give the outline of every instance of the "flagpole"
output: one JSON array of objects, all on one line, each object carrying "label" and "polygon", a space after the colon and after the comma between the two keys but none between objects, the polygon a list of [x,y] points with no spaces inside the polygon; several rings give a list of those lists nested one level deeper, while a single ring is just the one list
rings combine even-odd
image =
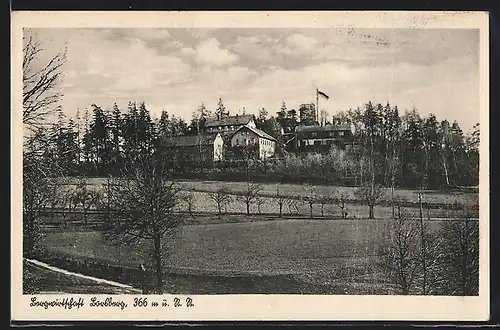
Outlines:
[{"label": "flagpole", "polygon": [[319,124],[319,105],[318,101],[319,103],[318,98],[318,89],[316,89],[316,119]]}]

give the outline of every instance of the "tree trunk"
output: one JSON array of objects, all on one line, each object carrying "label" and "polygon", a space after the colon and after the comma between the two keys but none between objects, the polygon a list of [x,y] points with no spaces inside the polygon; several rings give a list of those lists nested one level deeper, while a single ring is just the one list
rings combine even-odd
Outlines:
[{"label": "tree trunk", "polygon": [[444,150],[442,151],[443,159],[443,164],[445,175],[446,183],[448,187],[450,184],[448,171],[447,166],[445,154],[446,154]]},{"label": "tree trunk", "polygon": [[246,202],[246,209],[247,215],[250,215],[250,202],[248,202],[250,201]]},{"label": "tree trunk", "polygon": [[82,203],[83,212],[84,220],[84,224],[87,224],[87,210],[84,203],[83,205]]},{"label": "tree trunk", "polygon": [[369,219],[373,219],[374,217],[374,205],[369,205]]},{"label": "tree trunk", "polygon": [[310,204],[310,217],[312,220],[313,216],[313,204]]},{"label": "tree trunk", "polygon": [[26,221],[27,219],[27,228],[25,229],[27,232],[25,236],[26,242],[26,251],[23,252],[29,257],[32,257],[34,253],[34,237],[35,233],[34,230],[35,224],[35,220],[33,215],[32,212],[27,212],[28,214]]},{"label": "tree trunk", "polygon": [[423,278],[422,287],[422,294],[425,295],[427,294],[427,278],[426,247],[425,236],[423,218],[422,197],[421,194],[418,195],[419,201],[419,211],[420,225],[421,247],[421,252],[422,274]]},{"label": "tree trunk", "polygon": [[282,215],[282,206],[283,206],[281,202],[279,205],[279,216],[281,219]]},{"label": "tree trunk", "polygon": [[155,259],[156,281],[156,290],[159,295],[163,292],[163,287],[162,266],[161,245],[161,237],[158,236],[154,238],[154,255]]}]

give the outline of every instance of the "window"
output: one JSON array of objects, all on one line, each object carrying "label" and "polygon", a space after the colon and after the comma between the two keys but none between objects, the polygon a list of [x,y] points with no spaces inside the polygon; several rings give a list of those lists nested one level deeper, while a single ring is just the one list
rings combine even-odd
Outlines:
[{"label": "window", "polygon": [[247,145],[248,143],[247,139],[242,140],[244,141],[244,145]]},{"label": "window", "polygon": [[316,137],[317,136],[317,132],[312,132],[311,135],[312,137]]},{"label": "window", "polygon": [[251,141],[252,144],[255,144],[255,138],[252,138]]},{"label": "window", "polygon": [[331,137],[335,136],[335,132],[331,131],[329,133],[330,138]]},{"label": "window", "polygon": [[344,132],[342,130],[340,133],[339,131],[339,136],[344,136]]},{"label": "window", "polygon": [[239,145],[239,139],[236,139],[236,145]]}]

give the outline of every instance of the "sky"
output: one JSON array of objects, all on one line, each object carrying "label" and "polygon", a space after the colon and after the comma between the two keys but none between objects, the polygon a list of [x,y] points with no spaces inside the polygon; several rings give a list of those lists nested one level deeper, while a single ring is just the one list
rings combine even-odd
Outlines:
[{"label": "sky", "polygon": [[249,29],[238,28],[204,29],[171,28],[166,29],[124,29],[67,28],[63,29],[35,29],[44,46],[44,51],[38,60],[42,61],[67,47],[67,60],[61,85],[64,95],[62,106],[67,116],[74,116],[79,108],[81,113],[93,103],[109,109],[116,102],[123,110],[129,101],[145,102],[148,109],[157,116],[164,110],[188,120],[202,102],[211,110],[215,110],[219,97],[231,113],[256,113],[263,107],[274,116],[284,100],[288,108],[298,109],[300,104],[315,102],[316,87],[330,96],[329,100],[320,99],[319,108],[327,111],[330,116],[350,108],[362,107],[367,101],[396,104],[401,112],[415,107],[423,117],[433,112],[439,120],[457,121],[464,130],[468,130],[479,121],[479,30],[465,29],[339,29],[322,28],[292,29],[287,28]]}]

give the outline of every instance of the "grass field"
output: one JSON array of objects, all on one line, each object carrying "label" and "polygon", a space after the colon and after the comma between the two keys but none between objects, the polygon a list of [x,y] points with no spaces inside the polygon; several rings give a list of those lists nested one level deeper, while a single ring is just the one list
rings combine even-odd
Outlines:
[{"label": "grass field", "polygon": [[[206,192],[194,191],[192,193],[194,197],[193,211],[198,212],[210,212],[217,213],[217,208],[216,203],[210,199],[210,193]],[[271,197],[261,197],[262,203],[259,207],[256,203],[252,203],[250,210],[252,214],[258,214],[260,208],[260,213],[265,214],[279,214],[279,206],[276,199]],[[295,201],[296,208],[291,208],[285,203],[282,210],[283,216],[297,213],[303,215],[309,216],[310,213],[309,204],[301,201]],[[355,204],[349,203],[347,206],[348,218],[366,218],[368,215],[368,206],[360,204]],[[246,213],[246,204],[233,196],[233,201],[226,206],[223,212],[236,213]],[[392,215],[392,208],[389,206],[377,205],[374,209],[374,216],[377,218],[390,218]],[[450,215],[450,210],[434,209],[426,209],[424,212],[424,217],[437,218],[446,217]],[[330,216],[341,217],[341,210],[337,205],[331,204],[327,204],[323,206],[323,215],[326,217]],[[313,204],[313,217],[321,217],[322,213],[320,204]],[[407,207],[403,209],[407,212],[418,215],[419,209],[416,207]],[[187,205],[182,206],[185,209]]]},{"label": "grass field", "polygon": [[[478,193],[461,192],[423,191],[404,189],[394,189],[394,199],[414,202],[418,202],[418,192],[424,193],[423,202],[443,204],[451,204],[455,202],[466,205],[471,205],[477,201]],[[225,187],[236,193],[244,191],[246,186],[246,182],[209,181],[187,180],[178,180],[179,184],[185,189],[195,189],[201,191],[216,191],[218,188]],[[329,196],[333,193],[340,190],[346,192],[350,198],[354,199],[354,195],[355,187],[323,186],[315,186],[316,193],[320,196]],[[298,184],[280,184],[280,190],[283,195],[292,197],[303,196],[305,192],[304,185]],[[272,183],[261,184],[263,195],[275,195],[277,185]],[[89,184],[96,185],[101,185],[105,183],[105,179],[101,178],[87,178],[86,180]],[[391,195],[390,189],[386,188],[382,199],[390,200]],[[65,182],[75,184],[78,180],[75,178],[66,178]]]},{"label": "grass field", "polygon": [[[181,293],[273,293],[384,294],[390,289],[386,278],[379,269],[379,254],[385,225],[392,212],[390,207],[382,205],[375,206],[375,219],[367,220],[368,206],[357,203],[348,204],[349,219],[340,220],[340,208],[335,205],[324,205],[325,218],[321,218],[321,207],[317,203],[313,208],[314,219],[307,219],[310,205],[296,200],[296,205],[301,216],[289,215],[298,210],[290,210],[286,204],[283,208],[283,219],[278,219],[277,213],[279,209],[276,199],[269,197],[276,193],[276,184],[262,184],[262,202],[258,208],[256,204],[251,205],[252,216],[245,216],[245,204],[235,198],[224,211],[237,214],[224,214],[220,219],[216,214],[216,203],[209,198],[209,192],[225,186],[235,194],[243,192],[246,184],[241,182],[181,181],[184,190],[197,190],[192,192],[194,197],[193,212],[204,212],[186,220],[165,254],[164,270],[167,280],[166,289]],[[134,268],[149,259],[147,252],[150,248],[144,242],[129,246],[111,246],[102,236],[100,232],[88,228],[84,231],[64,228],[56,224],[44,233],[42,244],[49,251],[75,257],[90,258],[108,264]],[[425,192],[424,200],[431,203],[450,204],[456,202],[467,205],[473,205],[479,195],[474,193],[459,193]],[[280,189],[283,194],[295,198],[305,195],[305,188],[300,185],[283,184]],[[316,186],[316,194],[326,196],[337,190],[344,190],[354,198],[355,188]],[[438,208],[424,210],[424,218],[440,218],[450,216],[451,211]],[[418,200],[416,190],[395,190],[396,198],[414,202]],[[103,179],[89,179],[88,183],[93,184],[95,189],[100,189]],[[403,211],[417,215],[419,208],[407,206]],[[438,228],[440,221],[428,221],[432,228]]]},{"label": "grass field", "polygon": [[[342,294],[348,292],[355,294],[370,292],[383,285],[385,278],[377,269],[379,246],[385,221],[350,220],[289,220],[261,221],[241,223],[182,226],[165,257],[165,272],[170,279],[177,278],[178,286],[187,292],[213,292],[226,292],[255,293],[257,286],[287,281],[291,283],[284,292],[318,292]],[[147,247],[143,244],[117,247],[112,246],[104,240],[99,232],[61,232],[45,233],[42,244],[49,250],[74,256],[89,257],[114,264],[136,267],[145,260]],[[186,282],[186,276],[198,276],[196,280]],[[260,277],[261,281],[256,284],[251,280]],[[215,280],[218,278],[229,279],[228,282]],[[431,226],[438,226],[437,222],[432,222]],[[214,283],[220,283],[214,289]]]},{"label": "grass field", "polygon": [[[424,191],[424,201],[431,203],[451,204],[455,201],[462,204],[469,205],[475,202],[475,198],[479,195],[474,193],[450,192]],[[192,189],[210,191],[214,191],[221,187],[226,187],[234,192],[243,192],[246,188],[246,182],[240,182],[204,181],[181,181],[180,184],[186,189]],[[315,186],[315,191],[318,196],[330,196],[333,192],[342,191],[347,193],[350,199],[355,199],[354,193],[356,189],[355,187],[321,186]],[[305,196],[306,192],[304,185],[296,184],[281,184],[280,189],[281,193],[286,196]],[[395,189],[393,198],[408,201],[418,202],[418,195],[419,191],[415,190],[401,189]],[[262,194],[268,195],[272,195],[276,194],[277,184],[261,184],[262,190]],[[381,199],[390,199],[391,195],[390,189],[384,189],[384,195]]]},{"label": "grass field", "polygon": [[[191,192],[195,198],[191,209],[195,212],[217,212],[216,203],[210,199],[210,193],[222,187],[228,188],[233,194],[233,200],[225,207],[224,212],[235,213],[246,213],[246,206],[243,201],[238,200],[236,194],[241,193],[247,188],[245,182],[193,181],[180,181],[179,183],[184,190],[197,190]],[[473,205],[477,200],[479,194],[471,193],[446,193],[433,191],[424,193],[424,202],[450,205],[455,202],[465,205]],[[273,214],[279,213],[279,206],[276,199],[269,196],[276,195],[276,184],[262,184],[260,204],[252,203],[251,207],[251,213]],[[285,203],[282,210],[283,215],[297,214],[309,215],[310,211],[309,206],[306,202],[295,200],[292,205]],[[335,204],[325,204],[322,211],[320,203],[315,203],[313,207],[313,217],[320,217],[320,215],[341,217],[341,209]],[[347,203],[348,218],[366,218],[368,214],[368,206],[361,203]],[[354,194],[355,188],[347,187],[317,186],[316,191],[318,196],[330,196],[333,192],[341,190],[347,193],[350,199],[355,199]],[[300,185],[284,184],[279,187],[282,194],[292,198],[297,198],[306,195],[305,187]],[[394,193],[396,199],[403,199],[409,202],[418,202],[418,191],[397,189]],[[450,210],[435,208],[424,208],[424,217],[429,218],[450,217]],[[392,209],[390,205],[382,203],[374,208],[374,214],[375,218],[388,218],[392,216]],[[104,179],[96,178],[91,178],[86,181],[97,189],[104,183]],[[419,210],[417,206],[404,206],[405,211],[412,214],[418,214]],[[390,191],[386,190],[385,197],[381,198],[382,202],[390,196]],[[67,185],[64,189],[71,189],[72,185]],[[184,204],[179,207],[185,209],[188,205]],[[71,179],[66,182],[74,183],[75,179]]]}]

